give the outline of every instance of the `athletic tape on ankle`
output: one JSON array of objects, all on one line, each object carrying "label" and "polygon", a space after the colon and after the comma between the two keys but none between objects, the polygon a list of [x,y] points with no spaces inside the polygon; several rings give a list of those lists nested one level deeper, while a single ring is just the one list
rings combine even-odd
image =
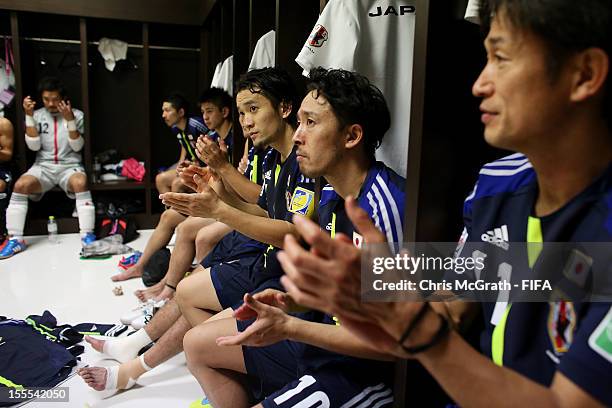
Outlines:
[{"label": "athletic tape on ankle", "polygon": [[[118,390],[118,378],[120,366],[113,366],[111,367],[106,367],[107,374],[107,378],[106,383],[104,389],[107,390]],[[126,390],[131,388],[135,385],[136,381],[129,377],[126,386],[121,389],[126,389]]]},{"label": "athletic tape on ankle", "polygon": [[147,372],[153,369],[151,368],[153,367],[148,366],[145,361],[144,358],[145,353],[144,355],[144,353],[139,356],[139,359],[142,366]]}]

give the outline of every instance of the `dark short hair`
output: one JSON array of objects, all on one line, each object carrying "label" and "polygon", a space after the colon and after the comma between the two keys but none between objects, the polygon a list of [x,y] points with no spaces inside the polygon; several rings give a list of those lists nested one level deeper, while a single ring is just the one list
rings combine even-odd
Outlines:
[{"label": "dark short hair", "polygon": [[63,84],[57,77],[53,77],[49,76],[50,77],[45,77],[41,79],[38,86],[38,90],[40,94],[46,91],[50,92],[57,91],[63,99],[66,95],[66,91]]},{"label": "dark short hair", "polygon": [[286,71],[280,68],[264,68],[250,71],[242,75],[237,85],[236,93],[246,90],[263,95],[271,102],[272,106],[276,109],[283,103],[291,106],[291,112],[286,121],[293,127],[296,127],[297,121],[297,111],[299,107],[299,101],[297,91],[294,82]]},{"label": "dark short hair", "polygon": [[223,89],[215,87],[211,87],[202,92],[199,99],[199,104],[206,103],[211,103],[221,110],[227,107],[231,111],[233,103],[232,97]]},{"label": "dark short hair", "polygon": [[370,159],[374,159],[375,151],[380,145],[385,134],[390,127],[391,119],[388,107],[382,92],[364,76],[357,73],[339,69],[333,69],[329,70],[319,67],[310,71],[310,81],[307,86],[308,91],[315,91],[315,98],[322,95],[331,106],[342,128],[348,125],[359,124],[364,130],[364,149]]},{"label": "dark short hair", "polygon": [[183,95],[179,93],[172,93],[162,100],[163,102],[167,102],[171,104],[173,108],[178,111],[183,108],[185,117],[187,117],[189,112],[189,103],[187,99]]},{"label": "dark short hair", "polygon": [[[544,41],[546,49],[547,68],[551,81],[555,81],[565,61],[574,53],[593,47],[600,48],[612,59],[612,0],[482,0],[480,11],[480,16],[484,32],[488,33],[494,15],[504,12],[509,22],[516,27],[533,33]],[[612,109],[610,90],[610,72],[605,83],[603,112],[609,123],[612,123],[611,115]]]}]

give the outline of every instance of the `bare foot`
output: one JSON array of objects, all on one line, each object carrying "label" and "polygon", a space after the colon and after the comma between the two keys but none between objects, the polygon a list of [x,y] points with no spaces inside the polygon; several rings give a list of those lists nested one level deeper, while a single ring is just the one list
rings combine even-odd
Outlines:
[{"label": "bare foot", "polygon": [[97,391],[110,390],[122,390],[132,388],[139,377],[147,371],[142,365],[140,359],[136,358],[118,366],[104,367],[87,367],[79,369],[77,372],[91,388]]},{"label": "bare foot", "polygon": [[165,279],[146,289],[138,290],[134,292],[135,296],[142,302],[145,302],[149,299],[151,299],[157,296],[161,293],[165,286]]},{"label": "bare foot", "polygon": [[129,268],[125,271],[111,277],[111,280],[116,282],[117,281],[122,281],[130,279],[135,278],[141,277],[143,273],[143,267],[141,266],[137,263],[137,264]]},{"label": "bare foot", "polygon": [[164,286],[160,294],[153,299],[157,302],[162,300],[165,299],[169,300],[173,298],[175,294],[174,290],[164,285]]},{"label": "bare foot", "polygon": [[106,341],[102,340],[96,339],[90,336],[86,336],[85,335],[84,340],[88,343],[97,351],[101,353],[105,352],[103,351],[104,345]]},{"label": "bare foot", "polygon": [[78,370],[78,375],[82,377],[86,384],[92,388],[97,391],[101,391],[105,390],[106,385],[108,377],[108,372],[106,368],[102,367],[86,367]]}]

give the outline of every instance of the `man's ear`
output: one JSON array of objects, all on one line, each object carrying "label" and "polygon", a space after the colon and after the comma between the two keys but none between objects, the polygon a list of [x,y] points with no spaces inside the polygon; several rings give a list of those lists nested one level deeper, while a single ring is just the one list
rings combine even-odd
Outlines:
[{"label": "man's ear", "polygon": [[289,117],[292,111],[292,105],[291,103],[286,101],[282,101],[280,104],[281,114],[282,118],[285,119]]},{"label": "man's ear", "polygon": [[182,108],[180,108],[177,112],[179,117],[184,117],[185,115],[185,110]]},{"label": "man's ear", "polygon": [[572,79],[572,87],[570,97],[571,101],[576,102],[584,101],[592,97],[603,90],[609,71],[609,56],[601,48],[591,47],[577,54],[574,58],[574,71]]},{"label": "man's ear", "polygon": [[345,146],[348,150],[354,148],[359,145],[362,141],[364,136],[363,133],[363,127],[359,124],[354,124],[347,126],[345,136]]},{"label": "man's ear", "polygon": [[223,107],[222,110],[222,114],[224,119],[228,119],[230,115],[230,108],[228,107]]}]

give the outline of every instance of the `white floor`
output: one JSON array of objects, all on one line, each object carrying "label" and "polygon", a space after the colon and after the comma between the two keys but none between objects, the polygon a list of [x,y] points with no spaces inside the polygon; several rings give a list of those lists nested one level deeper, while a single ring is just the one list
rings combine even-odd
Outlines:
[{"label": "white floor", "polygon": [[[0,315],[23,320],[30,314],[40,314],[47,309],[56,316],[59,324],[74,324],[86,322],[117,324],[121,315],[135,307],[139,303],[133,293],[136,289],[144,287],[140,279],[116,283],[109,278],[117,272],[116,266],[121,256],[114,256],[106,260],[79,260],[80,241],[77,234],[61,234],[59,244],[49,243],[46,236],[40,236],[25,238],[29,246],[26,251],[6,260],[0,260]],[[24,407],[100,407],[188,407],[190,403],[202,397],[202,391],[187,369],[184,358],[182,354],[141,377],[134,388],[109,397],[92,390],[76,375],[61,385],[69,387],[70,403],[42,403],[30,402]],[[82,365],[95,365],[105,358],[84,343],[87,349],[81,357]],[[152,231],[144,230],[138,239],[129,244],[132,248],[142,250]],[[111,290],[119,284],[123,287],[124,296],[115,296]],[[109,365],[118,363],[106,360],[102,364]]]}]

